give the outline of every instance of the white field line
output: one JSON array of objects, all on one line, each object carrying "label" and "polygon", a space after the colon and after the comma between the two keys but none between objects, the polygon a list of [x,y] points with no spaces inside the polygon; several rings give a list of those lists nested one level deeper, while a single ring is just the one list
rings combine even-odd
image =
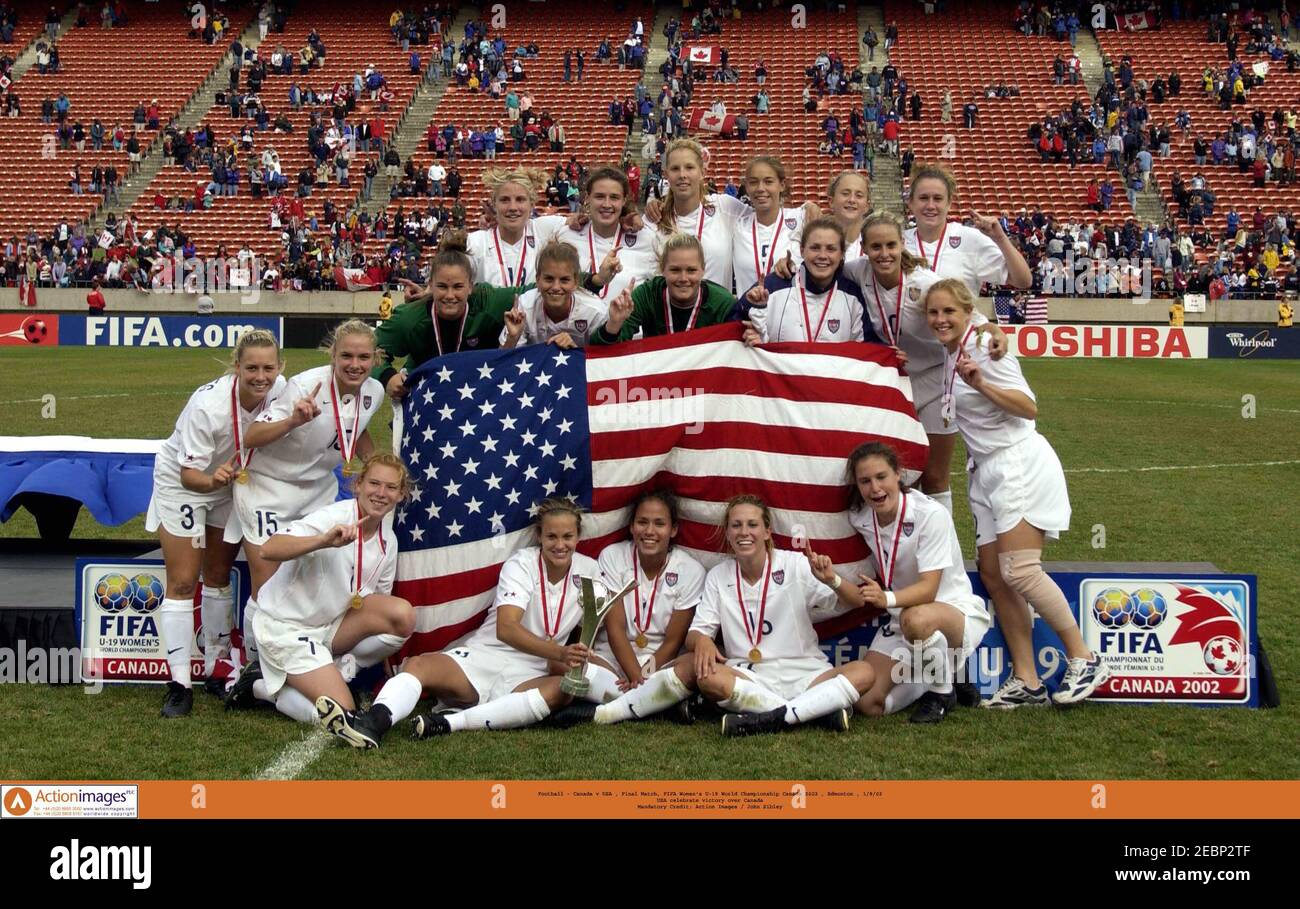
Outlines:
[{"label": "white field line", "polygon": [[[88,395],[54,395],[57,402],[112,398],[127,397],[159,396],[184,396],[185,392],[181,391],[173,392],[149,392],[119,393]],[[44,403],[45,398],[20,399],[0,401],[0,405],[8,405],[30,403]]]},{"label": "white field line", "polygon": [[[1189,471],[1202,470],[1246,468],[1300,465],[1300,459],[1287,460],[1210,464],[1174,465],[1163,465],[1140,467],[1108,468],[1087,467],[1063,469],[1065,473],[1091,473],[1108,474],[1142,472]],[[965,475],[965,470],[952,471],[952,476]]]},{"label": "white field line", "polygon": [[320,756],[333,738],[322,729],[317,728],[302,740],[289,744],[272,763],[254,777],[259,780],[293,780]]},{"label": "white field line", "polygon": [[[1095,403],[1185,406],[1230,409],[1238,410],[1243,405],[1237,404],[1219,404],[1202,402],[1109,398],[1071,397],[1069,400]],[[1265,407],[1258,407],[1258,412],[1300,414],[1300,410]]]}]

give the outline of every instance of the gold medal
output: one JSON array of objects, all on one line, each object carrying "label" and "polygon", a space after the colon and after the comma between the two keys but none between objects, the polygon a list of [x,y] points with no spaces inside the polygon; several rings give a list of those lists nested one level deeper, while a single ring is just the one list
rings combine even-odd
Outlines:
[{"label": "gold medal", "polygon": [[749,660],[754,663],[761,661],[762,657],[761,651],[757,647],[750,649],[749,656]]},{"label": "gold medal", "polygon": [[643,649],[648,645],[648,637],[643,633],[639,633],[636,638],[635,641],[637,647]]},{"label": "gold medal", "polygon": [[349,601],[350,608],[355,609],[360,609],[363,604],[363,598],[359,592],[352,595]]},{"label": "gold medal", "polygon": [[350,478],[353,474],[352,464],[350,461],[344,463],[342,467],[342,476],[345,478]]},{"label": "gold medal", "polygon": [[249,471],[245,468],[241,468],[238,472],[236,477],[237,483],[246,484],[249,482]]},{"label": "gold medal", "polygon": [[945,417],[943,419],[943,425],[946,429],[950,424],[950,422],[949,418]]}]

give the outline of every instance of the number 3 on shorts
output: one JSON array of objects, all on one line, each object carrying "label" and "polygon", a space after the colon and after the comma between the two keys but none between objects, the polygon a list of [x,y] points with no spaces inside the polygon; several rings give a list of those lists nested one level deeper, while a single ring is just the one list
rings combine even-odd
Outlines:
[{"label": "number 3 on shorts", "polygon": [[195,528],[194,511],[193,505],[188,504],[184,504],[179,507],[182,517],[182,522],[181,526],[186,530],[191,530]]},{"label": "number 3 on shorts", "polygon": [[256,511],[258,526],[258,536],[270,536],[275,535],[278,531],[278,525],[275,511]]}]

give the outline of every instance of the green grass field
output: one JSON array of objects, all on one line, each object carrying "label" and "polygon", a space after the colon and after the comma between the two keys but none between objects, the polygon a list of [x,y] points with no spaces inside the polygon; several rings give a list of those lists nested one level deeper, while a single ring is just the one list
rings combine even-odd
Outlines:
[{"label": "green grass field", "polygon": [[[1299,777],[1300,576],[1294,556],[1300,521],[1300,370],[1286,362],[1182,361],[1025,361],[1025,371],[1040,400],[1040,430],[1051,440],[1067,470],[1074,513],[1072,532],[1046,552],[1047,559],[1091,561],[1212,561],[1225,571],[1259,575],[1259,629],[1280,686],[1284,706],[1276,711],[1087,705],[1068,711],[992,715],[963,709],[936,729],[911,727],[902,716],[872,723],[858,718],[848,734],[803,730],[759,740],[722,740],[714,724],[682,727],[659,721],[615,727],[471,734],[428,743],[409,742],[396,730],[379,753],[359,754],[338,746],[300,749],[316,757],[297,773],[300,778],[923,779],[929,778],[1086,779],[1287,779]],[[200,691],[191,720],[165,724],[156,717],[161,688],[121,686],[90,697],[80,687],[0,686],[0,727],[20,730],[0,753],[0,778],[250,778],[265,773],[287,749],[317,735],[269,711],[230,716]],[[222,370],[212,351],[7,348],[0,356],[0,432],[7,434],[76,434],[106,437],[164,437],[191,390]],[[86,539],[144,539],[142,519],[104,529],[83,513],[73,535]],[[958,530],[969,555],[973,544],[962,475],[953,476]],[[35,524],[24,511],[0,527],[0,540],[36,536]],[[315,351],[288,351],[290,373],[324,362]],[[42,395],[54,394],[58,415],[42,418]],[[1105,525],[1106,548],[1092,548],[1093,526]],[[1243,417],[1243,395],[1255,396],[1254,418]],[[379,445],[387,445],[387,426],[372,428]]]}]

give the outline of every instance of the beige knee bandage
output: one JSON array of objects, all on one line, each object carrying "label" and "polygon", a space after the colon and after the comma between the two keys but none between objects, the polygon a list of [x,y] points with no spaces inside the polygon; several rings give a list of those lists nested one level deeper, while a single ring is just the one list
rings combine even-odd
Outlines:
[{"label": "beige knee bandage", "polygon": [[1069,629],[1077,630],[1077,625],[1070,611],[1067,599],[1059,587],[1041,567],[1041,550],[1018,550],[999,554],[998,558],[1002,574],[1008,585],[1027,601],[1030,605],[1059,636]]}]

